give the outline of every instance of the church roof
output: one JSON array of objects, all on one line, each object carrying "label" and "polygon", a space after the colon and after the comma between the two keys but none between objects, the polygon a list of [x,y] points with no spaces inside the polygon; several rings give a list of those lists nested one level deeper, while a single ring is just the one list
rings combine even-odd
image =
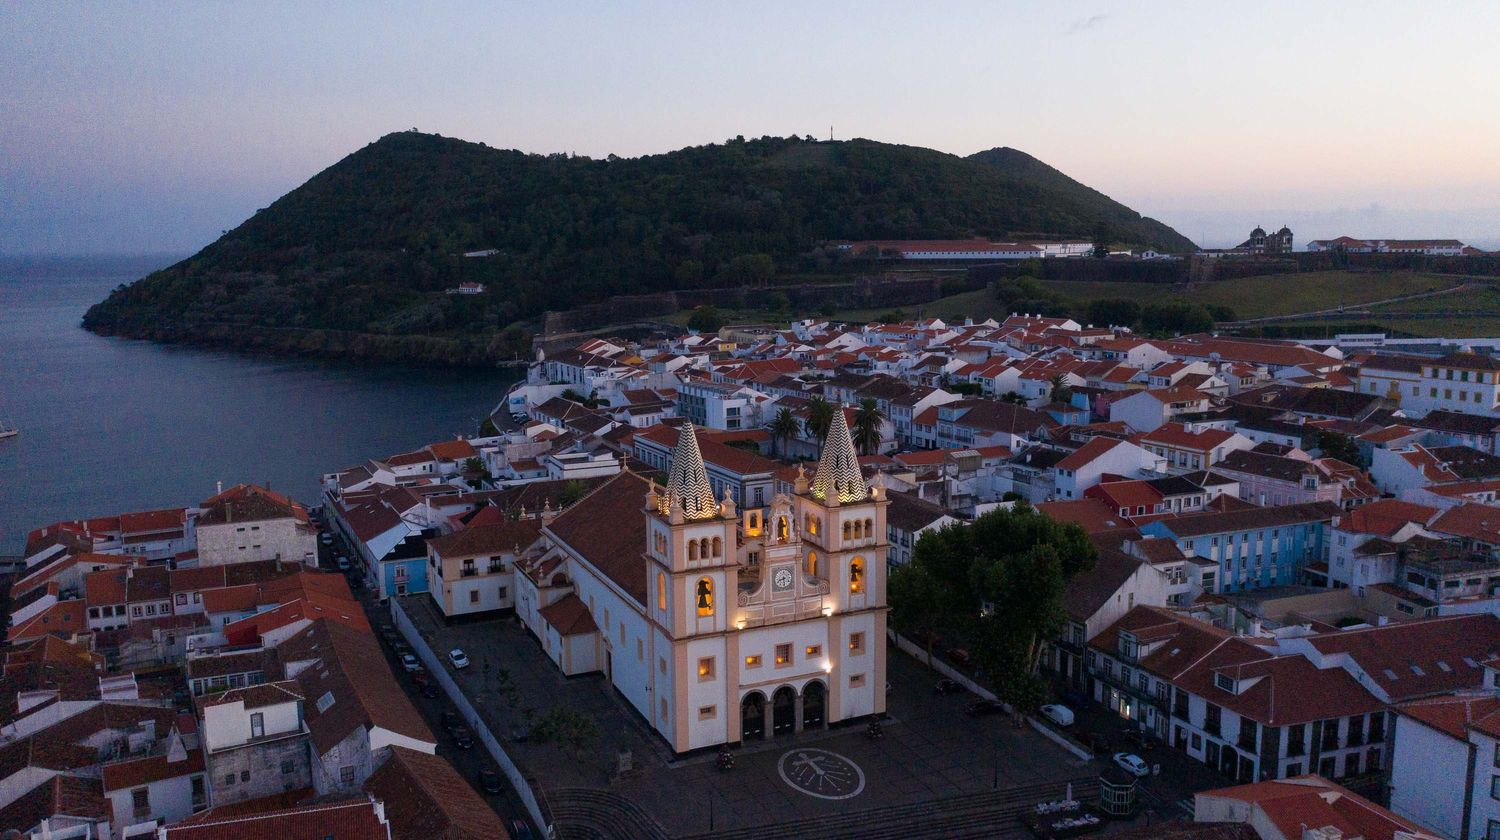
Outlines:
[{"label": "church roof", "polygon": [[827,499],[831,488],[835,494],[839,503],[862,500],[868,496],[868,489],[861,472],[845,414],[842,410],[834,410],[831,427],[825,441],[818,468],[810,487],[813,497]]},{"label": "church roof", "polygon": [[713,495],[692,423],[683,424],[673,456],[663,501],[665,508],[660,512],[669,516],[673,507],[680,506],[685,520],[709,519],[719,514],[719,506]]}]

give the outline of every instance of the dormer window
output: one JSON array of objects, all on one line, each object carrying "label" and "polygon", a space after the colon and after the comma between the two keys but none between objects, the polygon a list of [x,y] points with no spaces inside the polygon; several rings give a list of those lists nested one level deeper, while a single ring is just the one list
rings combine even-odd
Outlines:
[{"label": "dormer window", "polygon": [[1237,681],[1224,674],[1220,673],[1215,675],[1215,686],[1230,693],[1237,693]]}]

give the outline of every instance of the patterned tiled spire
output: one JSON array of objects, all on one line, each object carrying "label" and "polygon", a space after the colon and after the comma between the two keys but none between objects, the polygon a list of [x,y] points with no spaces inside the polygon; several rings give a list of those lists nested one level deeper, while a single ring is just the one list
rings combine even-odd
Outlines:
[{"label": "patterned tiled spire", "polygon": [[660,512],[670,516],[673,506],[680,506],[684,520],[694,520],[711,518],[719,514],[719,505],[714,496],[706,474],[706,469],[698,446],[693,425],[687,422],[682,426],[673,457]]},{"label": "patterned tiled spire", "polygon": [[835,406],[833,420],[826,438],[817,471],[810,488],[814,497],[831,501],[830,493],[840,504],[865,499],[869,494],[858,463],[851,435],[842,406]]}]

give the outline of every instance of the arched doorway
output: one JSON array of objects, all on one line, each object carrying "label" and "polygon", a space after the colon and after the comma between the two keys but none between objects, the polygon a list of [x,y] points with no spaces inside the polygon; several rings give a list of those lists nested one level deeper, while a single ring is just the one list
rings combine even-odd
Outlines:
[{"label": "arched doorway", "polygon": [[773,718],[773,735],[792,734],[795,727],[795,715],[796,693],[790,686],[783,686],[774,693],[772,702]]},{"label": "arched doorway", "polygon": [[752,692],[743,699],[741,705],[742,730],[741,735],[741,741],[760,740],[766,738],[765,725],[765,696],[759,692]]},{"label": "arched doorway", "polygon": [[822,682],[815,680],[810,682],[804,687],[802,695],[803,715],[803,730],[823,728],[826,724],[826,690]]}]

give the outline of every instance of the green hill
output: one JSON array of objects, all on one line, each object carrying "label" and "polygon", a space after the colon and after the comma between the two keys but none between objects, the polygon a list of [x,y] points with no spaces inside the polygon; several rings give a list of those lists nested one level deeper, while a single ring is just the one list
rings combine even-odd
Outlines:
[{"label": "green hill", "polygon": [[[740,139],[634,159],[525,154],[433,135],[405,132],[385,136],[326,169],[187,260],[116,291],[86,314],[84,326],[97,332],[163,340],[218,341],[283,349],[362,355],[493,358],[525,345],[516,322],[616,295],[727,285],[762,279],[772,270],[782,277],[859,270],[822,242],[844,239],[1047,236],[1108,239],[1177,252],[1192,247],[1186,238],[1019,152],[1001,148],[967,159],[927,149],[861,140],[825,142],[794,138]],[[464,280],[486,283],[490,292],[470,297],[442,293]],[[494,256],[464,259],[462,252],[498,249]]]}]

